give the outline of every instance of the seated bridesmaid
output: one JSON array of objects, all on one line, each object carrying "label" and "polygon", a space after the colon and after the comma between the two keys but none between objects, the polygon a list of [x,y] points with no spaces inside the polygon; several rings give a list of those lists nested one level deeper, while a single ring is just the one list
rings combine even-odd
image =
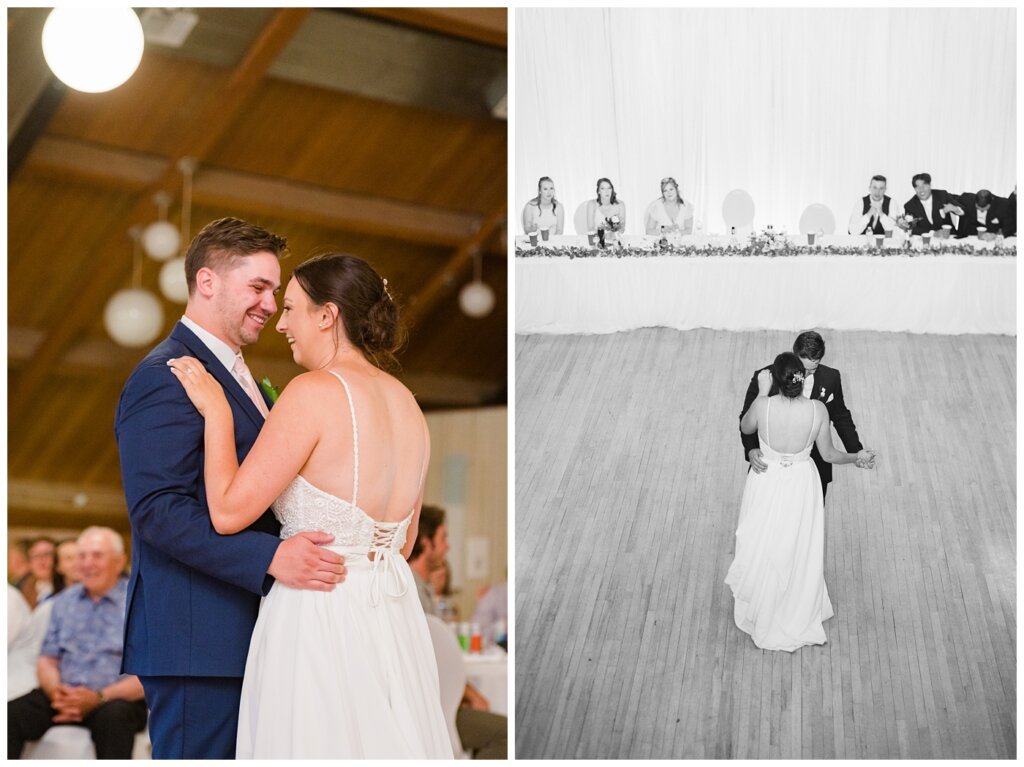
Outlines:
[{"label": "seated bridesmaid", "polygon": [[650,235],[660,234],[663,226],[666,232],[678,232],[682,234],[691,234],[693,227],[694,205],[684,201],[680,195],[677,182],[671,176],[661,180],[662,196],[651,203],[646,212],[645,219],[645,232]]},{"label": "seated bridesmaid", "polygon": [[538,192],[537,196],[528,201],[523,211],[523,220],[524,230],[527,234],[537,229],[549,228],[551,233],[557,235],[563,234],[564,220],[564,206],[557,203],[553,181],[550,177],[541,177],[538,182]]},{"label": "seated bridesmaid", "polygon": [[[626,223],[626,214],[625,203],[617,197],[611,181],[606,178],[600,178],[597,183],[597,199],[589,203],[587,217],[588,229],[592,231],[599,229],[612,229],[619,233],[624,231]],[[614,222],[614,226],[609,225]],[[613,220],[617,217],[617,221]]]}]

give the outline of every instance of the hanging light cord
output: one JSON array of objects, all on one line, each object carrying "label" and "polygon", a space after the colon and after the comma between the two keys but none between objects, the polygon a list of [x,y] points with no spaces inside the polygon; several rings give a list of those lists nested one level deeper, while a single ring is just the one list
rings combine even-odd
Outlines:
[{"label": "hanging light cord", "polygon": [[181,232],[181,245],[183,253],[186,250],[190,241],[190,224],[193,174],[195,169],[195,162],[190,158],[183,158],[179,164],[179,168],[183,175],[182,217]]}]

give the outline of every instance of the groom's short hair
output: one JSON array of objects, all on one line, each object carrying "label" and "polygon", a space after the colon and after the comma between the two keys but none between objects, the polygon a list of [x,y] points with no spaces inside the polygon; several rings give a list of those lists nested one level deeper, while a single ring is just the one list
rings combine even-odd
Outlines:
[{"label": "groom's short hair", "polygon": [[825,342],[821,335],[815,331],[806,331],[799,334],[793,345],[793,353],[802,358],[812,360],[819,360],[823,358],[825,354]]},{"label": "groom's short hair", "polygon": [[417,537],[410,555],[409,560],[416,560],[423,552],[423,541],[428,539],[432,541],[438,530],[445,522],[445,510],[439,507],[428,505],[422,505],[417,530]]},{"label": "groom's short hair", "polygon": [[287,243],[285,238],[276,235],[261,227],[236,218],[228,217],[209,222],[193,239],[186,254],[185,271],[189,296],[195,292],[198,269],[206,267],[216,270],[229,266],[248,255],[260,252],[270,252],[279,258],[287,253]]}]

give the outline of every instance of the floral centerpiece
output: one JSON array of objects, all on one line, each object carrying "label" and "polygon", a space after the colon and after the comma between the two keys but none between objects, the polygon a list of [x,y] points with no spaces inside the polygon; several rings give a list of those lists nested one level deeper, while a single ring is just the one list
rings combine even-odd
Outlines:
[{"label": "floral centerpiece", "polygon": [[669,246],[665,251],[657,247],[621,247],[611,250],[582,246],[517,250],[517,257],[524,258],[536,257],[563,258],[645,258],[669,256],[697,258],[702,257],[794,257],[812,255],[894,257],[929,257],[937,255],[963,255],[977,257],[1016,257],[1016,246],[998,246],[979,250],[973,245],[961,243],[924,247],[919,243],[911,244],[909,238],[901,249],[881,249],[871,245],[831,247],[786,244],[783,240],[778,247],[731,244],[727,246],[706,245]]}]

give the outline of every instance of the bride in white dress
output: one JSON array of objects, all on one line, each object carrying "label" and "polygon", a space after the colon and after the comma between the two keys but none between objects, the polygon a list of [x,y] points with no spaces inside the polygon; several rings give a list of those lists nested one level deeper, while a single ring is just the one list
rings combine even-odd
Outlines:
[{"label": "bride in white dress", "polygon": [[299,590],[276,583],[263,602],[250,644],[242,690],[237,743],[238,758],[452,758],[451,744],[441,708],[437,668],[426,621],[406,558],[414,544],[429,456],[429,437],[424,417],[410,391],[375,364],[398,347],[398,315],[384,282],[365,261],[348,255],[330,254],[309,260],[297,267],[286,289],[278,331],[286,334],[295,362],[310,371],[293,379],[271,411],[258,439],[240,467],[237,462],[231,412],[219,383],[187,356],[169,363],[205,420],[205,478],[211,517],[217,532],[228,535],[245,528],[272,503],[284,538],[311,529],[335,535],[331,547],[345,557],[346,579],[332,591]]},{"label": "bride in white dress", "polygon": [[804,645],[826,643],[823,623],[834,615],[824,578],[824,540],[823,497],[817,468],[809,454],[816,443],[822,457],[831,464],[854,464],[869,468],[874,452],[865,449],[858,453],[840,452],[833,447],[830,420],[824,403],[802,397],[804,368],[800,358],[789,352],[777,356],[771,368],[758,374],[759,396],[741,419],[741,430],[748,435],[757,432],[767,469],[764,473],[748,472],[737,526],[735,557],[725,580],[734,594],[734,616],[736,624],[762,649],[793,651]]}]

